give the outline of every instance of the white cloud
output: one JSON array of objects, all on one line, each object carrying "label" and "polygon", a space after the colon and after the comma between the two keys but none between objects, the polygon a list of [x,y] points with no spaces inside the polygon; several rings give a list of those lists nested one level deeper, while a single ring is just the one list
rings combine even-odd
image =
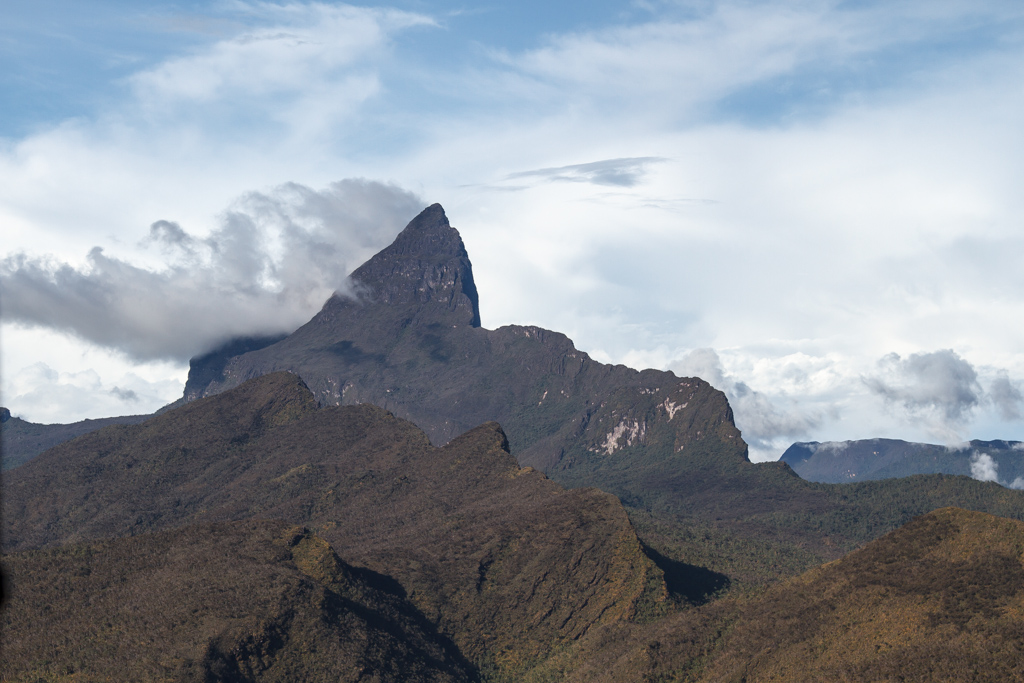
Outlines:
[{"label": "white cloud", "polygon": [[32,258],[20,253],[0,261],[0,280],[4,288],[4,315],[6,320],[68,332],[90,342],[116,349],[141,362],[167,358],[184,362],[233,336],[289,332],[313,316],[333,292],[346,290],[346,274],[388,243],[424,205],[416,196],[393,185],[352,179],[335,182],[320,192],[291,182],[268,193],[250,193],[238,200],[223,214],[219,228],[206,238],[196,238],[175,223],[163,220],[153,223],[145,243],[160,248],[165,261],[156,271],[108,256],[97,246],[88,253],[86,268],[78,268],[51,258]]},{"label": "white cloud", "polygon": [[970,467],[971,477],[979,481],[994,482],[998,482],[998,465],[990,455],[982,453],[973,453],[970,459]]},{"label": "white cloud", "polygon": [[1008,488],[1019,490],[1024,490],[1024,477],[1016,477],[1012,482],[1000,481],[998,474],[998,463],[990,455],[982,453],[976,452],[970,456],[970,476],[977,480],[987,482],[994,482]]},{"label": "white cloud", "polygon": [[[246,9],[266,24],[198,49],[185,56],[175,57],[133,75],[129,80],[139,100],[147,107],[155,109],[168,106],[205,104],[215,100],[231,101],[237,106],[256,96],[289,94],[303,96],[316,89],[316,83],[345,81],[343,70],[354,65],[369,65],[380,59],[392,33],[415,26],[436,25],[433,20],[424,15],[387,9],[382,10],[321,3],[292,3],[288,4],[254,3]],[[345,88],[334,97],[346,95]]]},{"label": "white cloud", "polygon": [[988,394],[989,399],[999,411],[1001,417],[1007,421],[1020,420],[1022,416],[1021,409],[1024,398],[1017,382],[1012,381],[1006,371],[1001,371],[991,384]]},{"label": "white cloud", "polygon": [[822,416],[806,409],[801,409],[784,392],[776,391],[770,396],[752,389],[745,383],[726,373],[718,354],[713,349],[697,349],[670,364],[669,368],[678,375],[700,377],[726,394],[733,409],[736,423],[751,450],[750,459],[756,461],[776,459],[783,449],[795,440],[808,435],[822,422]]},{"label": "white cloud", "polygon": [[[502,81],[518,96],[564,101],[568,91],[576,108],[584,101],[651,119],[706,120],[719,112],[719,102],[751,88],[765,88],[777,99],[792,98],[812,108],[820,101],[830,102],[843,97],[847,79],[867,82],[873,69],[883,68],[889,50],[907,50],[954,38],[966,30],[995,30],[1020,18],[1020,10],[1005,4],[957,2],[935,3],[907,2],[849,4],[833,1],[751,3],[722,0],[676,12],[662,7],[650,21],[599,30],[552,35],[544,46],[518,54],[494,55],[530,82]],[[881,80],[906,77],[899,68],[887,68]],[[934,59],[941,59],[942,51],[933,51]]]},{"label": "white cloud", "polygon": [[11,409],[13,414],[29,421],[46,424],[75,422],[84,419],[110,416],[151,413],[179,397],[184,389],[183,382],[171,378],[152,381],[130,370],[106,378],[94,369],[71,372],[60,372],[41,361],[4,376],[3,404]]},{"label": "white cloud", "polygon": [[879,361],[877,374],[865,377],[864,381],[870,389],[889,402],[900,406],[912,416],[925,416],[936,419],[940,430],[950,430],[955,433],[969,418],[971,412],[981,403],[982,391],[975,369],[970,363],[951,350],[941,350],[933,352],[912,354],[905,359],[894,353],[887,355]]}]

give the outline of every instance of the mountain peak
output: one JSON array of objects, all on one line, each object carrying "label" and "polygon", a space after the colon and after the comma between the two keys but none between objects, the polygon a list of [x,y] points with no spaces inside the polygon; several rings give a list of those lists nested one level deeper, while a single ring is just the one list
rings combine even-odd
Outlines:
[{"label": "mountain peak", "polygon": [[478,296],[473,277],[470,260],[458,231],[450,225],[441,205],[435,203],[425,209],[409,223],[391,244],[353,272],[351,278],[373,301],[390,305],[413,304],[441,304],[456,316],[458,322],[475,327],[480,327]]}]

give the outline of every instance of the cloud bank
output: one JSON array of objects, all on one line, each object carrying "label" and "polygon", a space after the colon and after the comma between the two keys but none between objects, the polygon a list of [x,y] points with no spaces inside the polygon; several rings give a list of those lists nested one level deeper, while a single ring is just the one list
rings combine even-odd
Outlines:
[{"label": "cloud bank", "polygon": [[[346,179],[319,191],[291,182],[268,192],[252,192],[240,198],[222,215],[218,227],[205,237],[194,236],[172,220],[154,221],[141,245],[159,251],[164,266],[155,270],[107,255],[102,247],[94,247],[87,255],[87,264],[81,268],[50,258],[15,254],[0,261],[0,283],[4,292],[4,316],[7,321],[63,331],[98,345],[116,349],[137,360],[175,359],[181,361],[208,350],[232,336],[288,332],[308,320],[334,291],[346,291],[346,274],[390,241],[424,204],[413,194],[394,185],[359,179]],[[130,400],[132,394],[115,387],[114,395]]]},{"label": "cloud bank", "polygon": [[908,419],[926,424],[934,435],[951,443],[958,440],[980,406],[989,405],[995,406],[1004,420],[1019,419],[1022,396],[1017,384],[1011,380],[1006,370],[998,370],[987,391],[983,388],[977,371],[973,365],[951,349],[914,353],[903,359],[899,354],[891,353],[879,360],[875,374],[865,375],[862,380],[870,391],[884,399],[888,405],[898,408]]},{"label": "cloud bank", "polygon": [[890,402],[899,405],[912,414],[933,412],[952,425],[962,424],[981,400],[982,391],[975,368],[952,350],[942,350],[929,353],[915,353],[904,359],[894,352],[884,357],[878,362],[879,372],[873,376],[864,377],[864,381],[871,390]]}]

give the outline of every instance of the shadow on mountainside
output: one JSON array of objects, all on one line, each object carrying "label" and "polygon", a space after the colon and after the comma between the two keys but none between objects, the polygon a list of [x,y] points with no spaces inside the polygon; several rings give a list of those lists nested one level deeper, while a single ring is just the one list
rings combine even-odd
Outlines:
[{"label": "shadow on mountainside", "polygon": [[705,568],[672,559],[645,545],[643,549],[645,554],[662,570],[667,590],[676,599],[697,606],[704,604],[729,588],[731,583],[728,576]]}]

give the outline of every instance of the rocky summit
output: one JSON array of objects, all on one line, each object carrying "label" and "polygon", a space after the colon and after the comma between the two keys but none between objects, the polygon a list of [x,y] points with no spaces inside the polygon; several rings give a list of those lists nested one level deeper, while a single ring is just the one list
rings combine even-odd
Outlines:
[{"label": "rocky summit", "polygon": [[186,397],[211,395],[268,372],[287,370],[300,375],[322,405],[373,403],[417,424],[439,445],[487,420],[501,423],[521,464],[533,466],[558,478],[570,478],[569,469],[586,470],[624,451],[641,451],[649,447],[668,456],[705,443],[739,460],[745,460],[745,449],[724,395],[697,378],[681,379],[668,372],[644,371],[596,363],[562,334],[530,326],[508,326],[493,330],[481,329],[478,297],[468,256],[458,231],[451,226],[439,204],[426,208],[383,250],[351,274],[354,297],[334,295],[311,321],[286,338],[225,360],[219,351],[211,355],[222,368],[212,374],[205,359],[197,359],[191,368]]},{"label": "rocky summit", "polygon": [[300,376],[321,406],[373,404],[415,424],[438,446],[486,422],[500,423],[519,465],[535,467],[565,487],[596,486],[623,500],[646,543],[669,558],[729,576],[735,582],[763,583],[835,558],[923,513],[945,505],[959,505],[997,514],[1019,515],[1019,494],[983,490],[978,482],[955,480],[868,485],[848,490],[815,486],[797,477],[785,463],[752,464],[725,395],[701,379],[596,362],[563,334],[533,326],[508,325],[491,331],[480,326],[479,304],[470,261],[458,231],[451,226],[441,206],[435,203],[411,221],[394,242],[352,273],[351,296],[334,295],[314,318],[283,340],[238,340],[193,362],[185,398],[214,395],[256,377],[284,369]]}]

